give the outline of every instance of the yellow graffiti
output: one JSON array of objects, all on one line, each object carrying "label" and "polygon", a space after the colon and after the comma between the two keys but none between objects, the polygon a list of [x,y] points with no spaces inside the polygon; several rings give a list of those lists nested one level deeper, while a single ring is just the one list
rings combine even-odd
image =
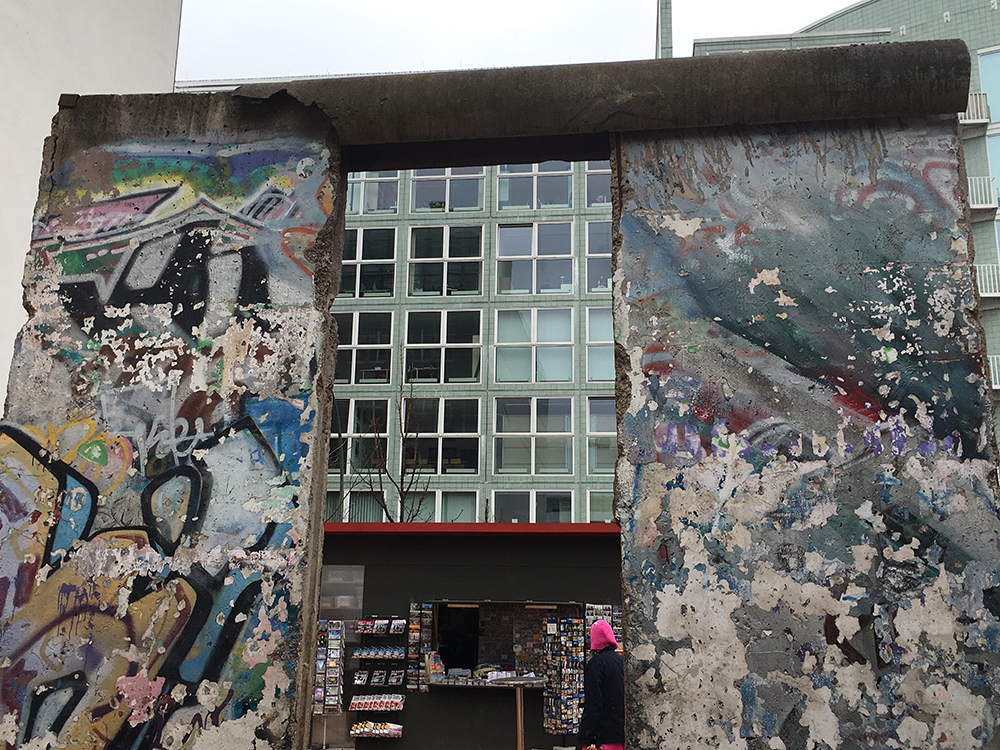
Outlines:
[{"label": "yellow graffiti", "polygon": [[[71,421],[57,427],[50,422],[44,430],[32,425],[22,428],[34,437],[41,447],[51,452],[62,461],[69,464],[77,462],[76,469],[97,483],[101,477],[101,465],[80,455],[80,449],[96,442],[102,443],[105,454],[109,456],[114,455],[119,465],[113,469],[112,479],[109,486],[100,493],[102,497],[107,496],[117,488],[127,474],[132,462],[133,453],[131,442],[119,436],[109,436],[108,431],[100,431],[92,418],[85,418]],[[73,440],[65,452],[60,454],[60,439],[67,433]],[[82,429],[82,436],[72,434]]]}]

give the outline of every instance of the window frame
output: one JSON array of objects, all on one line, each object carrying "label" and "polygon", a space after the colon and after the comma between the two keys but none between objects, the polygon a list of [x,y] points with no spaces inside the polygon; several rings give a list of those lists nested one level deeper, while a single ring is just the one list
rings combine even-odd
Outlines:
[{"label": "window frame", "polygon": [[[573,182],[574,162],[566,162],[562,160],[550,160],[545,162],[526,164],[502,164],[497,166],[496,201],[497,212],[514,211],[557,210],[573,210]],[[552,178],[565,178],[567,186],[567,203],[540,205],[539,183],[543,180]],[[509,202],[512,180],[523,180],[530,178],[532,191],[530,204],[503,205],[503,196],[506,192]],[[568,165],[566,169],[543,169],[544,165],[564,164]],[[514,170],[513,167],[528,168]],[[507,187],[505,191],[505,179]]]},{"label": "window frame", "polygon": [[[388,467],[389,455],[389,439],[394,411],[394,401],[389,398],[374,398],[349,396],[345,398],[334,398],[331,413],[330,438],[331,446],[336,441],[343,440],[344,462],[344,476],[351,477],[353,483],[359,477],[371,476],[385,473]],[[383,430],[373,432],[369,430],[363,432],[355,429],[357,418],[357,409],[359,402],[384,403],[386,416]],[[373,439],[382,441],[385,464],[385,468],[373,467],[359,467],[355,464],[356,442],[360,439]],[[347,423],[341,431],[334,431],[334,420],[338,415],[337,401],[348,401]],[[330,461],[328,456],[328,476],[332,473],[335,477],[340,474],[339,464],[334,472],[330,472]],[[357,488],[352,486],[352,490]]]},{"label": "window frame", "polygon": [[[462,297],[483,296],[483,267],[485,224],[452,224],[442,225],[434,224],[432,225],[410,225],[408,235],[407,260],[407,277],[406,296],[414,298]],[[452,291],[448,284],[449,276],[449,266],[477,263],[478,275],[477,287],[475,291]],[[425,258],[415,258],[415,232],[429,229],[440,229],[442,233],[442,253],[440,257]],[[452,234],[454,229],[474,228],[479,228],[479,253],[475,256],[451,256]],[[441,264],[441,292],[436,294],[428,292],[414,292],[414,272],[418,266]]]},{"label": "window frame", "polygon": [[[609,160],[602,161],[585,161],[585,207],[606,209],[612,207],[611,190],[611,169]],[[591,201],[592,192],[604,187],[603,180],[607,178],[607,190],[598,196],[606,199],[603,201]],[[596,183],[599,179],[601,183],[599,187]]]},{"label": "window frame", "polygon": [[[396,295],[396,267],[398,234],[395,226],[365,226],[363,227],[350,227],[345,230],[345,245],[342,258],[341,283],[336,299],[367,299],[371,300],[382,299],[394,299]],[[382,266],[391,271],[391,290],[387,293],[364,293],[362,286],[365,268],[370,268],[376,266]],[[392,258],[365,258],[365,237],[376,231],[392,231]],[[344,294],[344,287],[346,280],[353,276],[353,291],[349,294]],[[348,251],[349,237],[354,236],[353,252]]]},{"label": "window frame", "polygon": [[513,520],[499,519],[497,513],[497,494],[523,494],[527,496],[529,516],[525,523],[546,523],[545,521],[538,521],[538,500],[540,495],[551,494],[565,494],[569,496],[570,504],[568,521],[548,521],[547,523],[572,523],[576,516],[576,493],[570,488],[539,488],[526,490],[510,488],[496,488],[491,491],[489,502],[489,510],[490,518],[496,523],[522,523],[521,519]]},{"label": "window frame", "polygon": [[[586,347],[586,383],[611,383],[615,382],[613,308],[609,305],[592,305],[585,308],[586,318],[585,322],[587,342]],[[607,349],[610,362],[611,378],[601,378],[591,377],[592,364],[591,360],[592,354]],[[594,338],[591,316],[596,311],[606,312],[611,318],[611,337],[606,339]]]},{"label": "window frame", "polygon": [[[432,308],[428,309],[407,309],[403,337],[403,371],[401,375],[404,383],[454,384],[477,384],[482,382],[483,350],[483,308],[444,309]],[[451,316],[473,313],[478,317],[478,334],[474,343],[448,342],[448,323]],[[477,350],[479,359],[475,363],[475,377],[471,378],[448,379],[447,375],[449,350]],[[411,326],[411,316],[434,314],[439,314],[438,334],[438,342],[410,342]],[[428,351],[438,349],[438,374],[436,379],[411,377],[411,354],[419,350]]]},{"label": "window frame", "polygon": [[[591,220],[585,223],[585,262],[586,268],[585,289],[587,294],[611,294],[612,278],[612,260],[613,248],[612,223],[610,219]],[[591,246],[591,226],[608,225],[609,240],[607,252],[593,252]],[[607,268],[607,279],[606,288],[592,283],[592,275],[596,276],[596,263]]]},{"label": "window frame", "polygon": [[[411,214],[464,213],[480,212],[485,210],[485,187],[486,169],[482,167],[447,167],[442,169],[442,174],[417,174],[422,171],[430,172],[438,170],[431,169],[423,170],[415,169],[410,171],[410,195],[409,208]],[[433,207],[421,208],[416,207],[417,191],[417,185],[436,181],[444,182],[445,199],[440,208]],[[478,181],[478,204],[474,207],[467,207],[455,208],[453,204],[453,183]],[[467,170],[478,169],[478,173],[456,174],[454,170]]]},{"label": "window frame", "polygon": [[[496,224],[495,243],[495,293],[501,297],[523,295],[527,296],[550,297],[556,295],[572,295],[576,288],[576,259],[574,251],[575,240],[574,233],[574,220],[561,220],[530,222],[500,222]],[[564,226],[568,228],[569,245],[565,253],[543,253],[539,251],[540,227]],[[504,229],[522,229],[531,227],[531,246],[529,254],[501,255],[502,234]],[[540,291],[541,270],[545,264],[552,262],[569,263],[569,271],[565,278],[569,279],[568,288],[551,291]],[[504,289],[501,286],[503,279],[513,279],[514,273],[503,275],[500,267],[505,263],[510,263],[512,268],[514,263],[530,263],[531,275],[528,291]]]},{"label": "window frame", "polygon": [[[334,309],[331,313],[336,319],[345,316],[350,316],[351,320],[350,343],[343,343],[342,329],[338,320],[337,364],[334,374],[334,383],[344,386],[352,385],[383,386],[391,384],[393,372],[393,338],[394,310],[359,310],[351,311]],[[389,343],[363,344],[358,342],[358,332],[362,327],[362,316],[389,315]],[[358,380],[358,360],[357,353],[359,352],[378,351],[388,352],[386,375],[384,379]],[[350,373],[348,379],[344,380],[341,376],[343,368],[340,366],[342,355],[350,352]]]},{"label": "window frame", "polygon": [[[498,396],[493,398],[493,431],[491,445],[491,472],[494,477],[515,476],[573,476],[575,471],[574,396],[544,396]],[[504,461],[497,459],[501,452],[502,441],[507,438],[524,441],[528,439],[530,467],[527,472],[498,470]],[[565,471],[538,471],[539,439],[563,439],[569,466]],[[529,430],[505,430],[500,428],[501,423],[500,406],[502,401],[525,401],[529,402]],[[544,401],[565,401],[567,406],[566,414],[569,418],[568,430],[558,430],[539,429],[539,404]]]},{"label": "window frame", "polygon": [[[552,306],[554,307],[512,307],[495,308],[494,313],[494,365],[492,372],[494,384],[504,386],[514,383],[575,383],[575,327],[574,307]],[[531,349],[531,377],[527,380],[500,380],[499,373],[503,350]],[[569,378],[565,380],[547,379],[539,379],[538,352],[558,348],[569,349]],[[501,313],[527,311],[531,313],[531,322],[530,341],[500,342],[500,321]],[[538,341],[539,312],[567,311],[569,315],[569,339],[556,341]]]},{"label": "window frame", "polygon": [[[378,171],[353,172],[348,174],[346,209],[346,214],[351,216],[362,215],[399,215],[400,179],[399,170],[382,170]],[[368,209],[368,195],[370,186],[378,191],[383,185],[395,183],[395,201],[392,209],[374,210]]]},{"label": "window frame", "polygon": [[[617,429],[614,416],[612,418],[613,428],[609,431],[593,430],[594,413],[592,409],[592,404],[597,401],[610,402],[613,416],[615,412],[615,399],[614,395],[604,396],[587,395],[587,428],[586,432],[587,438],[587,476],[595,476],[614,477],[618,454],[617,445]],[[593,444],[595,452],[602,449],[596,441],[611,439],[610,451],[611,451],[610,471],[595,471],[592,469],[600,463],[591,459]]]},{"label": "window frame", "polygon": [[[480,397],[408,396],[403,401],[403,422],[401,439],[400,466],[400,475],[416,473],[429,476],[478,476],[482,474],[482,446],[481,439],[482,417],[482,406]],[[476,466],[475,471],[456,468],[450,471],[445,468],[445,440],[476,440],[475,454]],[[476,425],[474,430],[464,431],[447,431],[445,422],[447,402],[475,402]],[[419,467],[407,466],[407,444],[408,440],[436,440],[435,460],[436,464],[433,470],[429,471]],[[408,423],[411,413],[412,402],[417,400],[438,401],[435,431],[413,431]]]}]

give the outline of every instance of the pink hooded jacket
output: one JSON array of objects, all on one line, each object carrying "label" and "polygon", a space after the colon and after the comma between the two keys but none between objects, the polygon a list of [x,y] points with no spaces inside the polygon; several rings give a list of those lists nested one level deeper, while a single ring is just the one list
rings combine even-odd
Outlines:
[{"label": "pink hooded jacket", "polygon": [[609,623],[603,619],[599,619],[593,623],[590,633],[590,647],[592,650],[599,651],[609,645],[614,646],[616,649],[618,645],[614,636],[613,631]]}]

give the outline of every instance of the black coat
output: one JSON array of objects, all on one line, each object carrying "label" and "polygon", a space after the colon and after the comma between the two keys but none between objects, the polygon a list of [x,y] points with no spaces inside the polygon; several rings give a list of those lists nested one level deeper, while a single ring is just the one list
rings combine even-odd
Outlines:
[{"label": "black coat", "polygon": [[586,666],[584,680],[584,707],[578,739],[580,746],[599,745],[606,743],[624,743],[624,672],[622,656],[616,652],[613,646],[609,645],[594,655]]}]

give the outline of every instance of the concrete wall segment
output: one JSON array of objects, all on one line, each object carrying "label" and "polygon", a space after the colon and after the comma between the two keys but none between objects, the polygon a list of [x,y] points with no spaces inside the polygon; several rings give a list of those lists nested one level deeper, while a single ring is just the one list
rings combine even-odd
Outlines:
[{"label": "concrete wall segment", "polygon": [[[224,747],[286,747],[305,742],[307,701],[295,701],[311,682],[313,609],[318,596],[317,558],[322,537],[321,508],[308,501],[325,483],[332,329],[329,314],[342,238],[343,210],[336,140],[323,117],[285,96],[261,104],[222,97],[141,97],[83,97],[60,110],[49,144],[24,281],[28,323],[20,336],[11,371],[7,419],[0,432],[0,741],[6,747],[181,747],[211,742]],[[341,220],[327,223],[339,205]]]},{"label": "concrete wall segment", "polygon": [[993,430],[970,263],[955,118],[913,119],[774,126],[623,136],[616,161],[620,183],[615,318],[627,386],[620,425],[619,518],[623,532],[627,648],[629,740],[639,747],[991,747],[1000,707],[994,666],[1000,620],[996,597],[1000,566]]}]

